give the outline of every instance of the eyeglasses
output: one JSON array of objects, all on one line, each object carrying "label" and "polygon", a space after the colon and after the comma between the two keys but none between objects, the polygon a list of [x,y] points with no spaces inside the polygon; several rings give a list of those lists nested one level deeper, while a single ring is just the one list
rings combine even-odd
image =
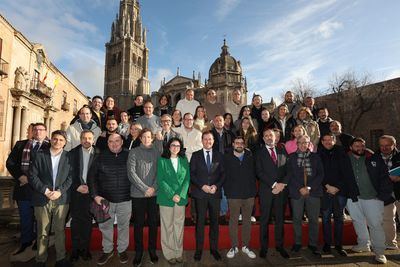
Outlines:
[{"label": "eyeglasses", "polygon": [[46,129],[42,128],[34,128],[33,131],[46,131]]},{"label": "eyeglasses", "polygon": [[180,148],[181,146],[178,144],[171,144],[170,147]]}]

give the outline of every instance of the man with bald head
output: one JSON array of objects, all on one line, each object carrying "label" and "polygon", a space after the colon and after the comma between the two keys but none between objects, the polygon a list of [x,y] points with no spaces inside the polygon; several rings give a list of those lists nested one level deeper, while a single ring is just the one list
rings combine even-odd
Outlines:
[{"label": "man with bald head", "polygon": [[125,263],[129,260],[126,251],[129,244],[129,223],[132,209],[130,195],[130,183],[127,172],[127,161],[129,152],[122,147],[123,143],[123,137],[116,133],[111,133],[108,137],[107,143],[108,149],[104,150],[94,158],[88,174],[89,193],[98,205],[103,205],[108,202],[110,207],[109,212],[111,219],[99,224],[99,228],[103,236],[102,242],[103,252],[97,262],[98,265],[105,265],[113,255],[114,245],[113,243],[114,223],[116,217],[118,224],[117,250],[120,262]]}]

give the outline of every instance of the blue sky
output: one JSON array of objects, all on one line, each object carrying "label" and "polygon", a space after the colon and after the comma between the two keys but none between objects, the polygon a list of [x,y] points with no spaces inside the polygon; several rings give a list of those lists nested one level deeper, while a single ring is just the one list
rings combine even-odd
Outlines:
[{"label": "blue sky", "polygon": [[[313,0],[276,0],[140,0],[143,25],[148,28],[147,43],[150,50],[149,75],[152,90],[158,90],[162,78],[171,79],[176,73],[176,69],[179,65],[181,75],[191,77],[193,71],[200,72],[203,80],[208,77],[208,69],[219,53],[225,35],[232,54],[236,59],[241,61],[244,74],[247,78],[250,96],[253,92],[261,94],[265,100],[279,97],[283,91],[289,88],[294,80],[300,78],[312,84],[321,92],[325,91],[332,76],[350,70],[359,73],[369,73],[375,81],[391,78],[400,77],[400,28],[398,22],[398,10],[400,10],[400,1],[394,0],[377,1],[371,0]],[[103,94],[104,58],[104,45],[109,39],[111,23],[119,7],[119,0],[38,0],[34,1],[18,0],[2,0],[0,11],[14,26],[33,42],[38,42],[43,44],[51,60],[82,90],[88,95]]]}]

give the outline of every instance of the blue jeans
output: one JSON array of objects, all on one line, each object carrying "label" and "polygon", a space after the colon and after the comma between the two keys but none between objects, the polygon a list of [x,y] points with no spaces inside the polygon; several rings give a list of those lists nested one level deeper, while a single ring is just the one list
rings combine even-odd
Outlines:
[{"label": "blue jeans", "polygon": [[226,215],[228,211],[228,202],[226,197],[224,193],[224,189],[222,187],[222,197],[220,205],[220,216]]},{"label": "blue jeans", "polygon": [[20,219],[21,239],[21,244],[25,244],[30,243],[36,239],[36,230],[34,226],[34,209],[32,205],[31,201],[17,201]]},{"label": "blue jeans", "polygon": [[332,242],[332,231],[331,218],[333,213],[334,223],[334,233],[335,245],[342,245],[343,228],[343,224],[344,218],[343,213],[347,202],[347,198],[343,196],[337,195],[332,195],[324,192],[321,205],[322,214],[323,232],[325,245],[326,244],[330,246]]}]

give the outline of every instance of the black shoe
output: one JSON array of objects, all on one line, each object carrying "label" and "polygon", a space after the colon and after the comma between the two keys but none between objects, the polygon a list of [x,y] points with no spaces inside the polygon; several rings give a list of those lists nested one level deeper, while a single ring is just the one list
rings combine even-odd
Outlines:
[{"label": "black shoe", "polygon": [[158,257],[155,251],[156,250],[149,250],[150,262],[153,264],[158,262]]},{"label": "black shoe", "polygon": [[25,243],[21,244],[21,245],[17,251],[13,253],[13,255],[17,255],[25,251],[26,249],[27,248],[31,246],[33,244],[31,243]]},{"label": "black shoe", "polygon": [[45,265],[46,267],[45,262],[35,262],[34,267],[45,267]]},{"label": "black shoe", "polygon": [[220,217],[219,215],[218,223],[219,221],[219,225],[227,225],[228,223],[228,222],[225,215],[221,215]]},{"label": "black shoe", "polygon": [[261,249],[259,253],[259,257],[265,259],[267,256],[267,249]]},{"label": "black shoe", "polygon": [[296,253],[300,251],[301,247],[301,245],[299,244],[294,244],[292,247],[291,251],[296,252]]},{"label": "black shoe", "polygon": [[210,250],[211,255],[213,256],[216,261],[220,261],[222,259],[218,251],[216,250]]},{"label": "black shoe", "polygon": [[330,255],[331,251],[331,246],[327,244],[324,244],[323,249],[322,249],[324,253],[329,253]]},{"label": "black shoe", "polygon": [[82,260],[87,261],[88,261],[92,260],[92,256],[90,252],[87,250],[83,250],[85,251],[82,251],[80,255],[82,259]]},{"label": "black shoe", "polygon": [[312,254],[318,257],[321,257],[321,253],[316,246],[314,246],[308,245],[308,249],[312,252]]},{"label": "black shoe", "polygon": [[55,267],[71,267],[72,265],[68,260],[64,258],[64,259],[57,261],[56,260]]},{"label": "black shoe", "polygon": [[136,267],[137,267],[141,266],[143,254],[142,252],[136,252],[136,254],[133,261],[133,266]]},{"label": "black shoe", "polygon": [[75,250],[73,250],[70,257],[70,262],[75,262],[79,260],[79,255],[80,255],[79,251]]},{"label": "black shoe", "polygon": [[346,251],[344,250],[342,246],[338,245],[336,247],[335,245],[335,250],[336,250],[338,254],[344,257],[347,257],[348,255]]},{"label": "black shoe", "polygon": [[202,256],[202,250],[196,250],[194,256],[194,260],[196,261],[200,261]]},{"label": "black shoe", "polygon": [[97,261],[97,265],[101,266],[106,264],[113,255],[113,251],[109,253],[104,253],[104,251]]},{"label": "black shoe", "polygon": [[31,249],[35,251],[37,250],[37,241],[35,240],[34,239],[33,244]]},{"label": "black shoe", "polygon": [[282,257],[286,259],[290,258],[290,257],[289,255],[283,247],[276,247],[276,251],[278,251]]}]

